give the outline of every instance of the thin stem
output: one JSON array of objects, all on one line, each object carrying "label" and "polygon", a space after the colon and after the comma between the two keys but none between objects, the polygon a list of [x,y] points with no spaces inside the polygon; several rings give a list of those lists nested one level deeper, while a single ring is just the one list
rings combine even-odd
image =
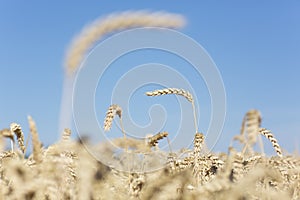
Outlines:
[{"label": "thin stem", "polygon": [[198,132],[197,119],[195,105],[194,106],[194,101],[192,101],[192,105],[194,117],[194,124],[196,132],[197,134]]},{"label": "thin stem", "polygon": [[125,145],[126,151],[127,152],[128,151],[128,147],[126,141],[126,134],[124,130],[122,119],[121,117],[120,120],[120,124],[124,139],[125,143],[126,147]]},{"label": "thin stem", "polygon": [[264,152],[264,146],[261,135],[258,135],[258,139],[260,148],[262,155],[266,154]]},{"label": "thin stem", "polygon": [[13,140],[10,140],[11,146],[11,150],[13,153],[14,149],[14,144]]},{"label": "thin stem", "polygon": [[171,154],[172,152],[172,150],[170,142],[168,135],[167,138],[166,136],[168,144],[170,152]]}]

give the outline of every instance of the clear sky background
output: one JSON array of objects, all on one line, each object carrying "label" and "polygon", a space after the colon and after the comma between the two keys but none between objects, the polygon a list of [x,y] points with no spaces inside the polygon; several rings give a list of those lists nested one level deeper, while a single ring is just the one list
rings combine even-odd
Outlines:
[{"label": "clear sky background", "polygon": [[[31,115],[36,121],[42,142],[47,145],[56,141],[58,136],[58,123],[64,73],[63,62],[66,49],[74,35],[80,31],[84,25],[101,16],[120,11],[145,9],[151,11],[164,11],[182,14],[187,18],[188,24],[181,31],[194,39],[204,47],[213,59],[220,71],[224,82],[227,96],[227,114],[223,132],[215,148],[216,151],[226,151],[232,137],[239,132],[243,116],[250,109],[255,108],[261,111],[263,118],[262,126],[272,130],[282,147],[290,152],[298,148],[300,137],[300,9],[300,1],[222,1],[197,1],[177,2],[169,0],[163,1],[127,1],[82,1],[78,2],[68,1],[53,1],[49,2],[33,1],[1,1],[0,6],[0,89],[1,93],[0,108],[0,128],[7,128],[13,121],[21,124],[26,135],[28,134],[27,115]],[[99,115],[102,119],[105,114],[103,110]],[[272,145],[266,144],[268,150]]]}]

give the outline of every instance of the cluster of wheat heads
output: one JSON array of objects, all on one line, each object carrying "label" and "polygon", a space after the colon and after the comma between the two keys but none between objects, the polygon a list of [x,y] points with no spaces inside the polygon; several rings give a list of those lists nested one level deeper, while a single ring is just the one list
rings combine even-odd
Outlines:
[{"label": "cluster of wheat heads", "polygon": [[[205,136],[201,133],[195,134],[193,147],[184,154],[177,152],[171,152],[164,154],[167,161],[163,167],[151,172],[120,171],[112,166],[108,167],[93,158],[85,149],[80,141],[73,141],[70,137],[71,131],[65,128],[62,138],[57,143],[45,148],[39,138],[38,130],[35,121],[29,116],[28,121],[32,144],[32,154],[28,156],[23,155],[28,150],[20,124],[13,123],[11,129],[5,128],[1,130],[0,142],[2,151],[0,155],[0,199],[296,199],[300,199],[300,159],[295,155],[284,155],[278,143],[271,131],[259,127],[257,134],[263,135],[270,141],[278,155],[270,157],[253,150],[252,154],[243,152],[243,148],[239,149],[229,147],[229,153],[206,153],[203,149],[205,142]],[[113,141],[126,147],[134,147],[144,154],[162,150],[154,148],[164,138],[168,136],[168,132],[162,132],[147,138],[146,141],[117,138]],[[4,140],[13,141],[13,147],[5,151]],[[99,153],[113,156],[113,150],[106,149]],[[18,149],[14,143],[15,139],[18,144]],[[113,114],[118,115],[116,109]]]}]

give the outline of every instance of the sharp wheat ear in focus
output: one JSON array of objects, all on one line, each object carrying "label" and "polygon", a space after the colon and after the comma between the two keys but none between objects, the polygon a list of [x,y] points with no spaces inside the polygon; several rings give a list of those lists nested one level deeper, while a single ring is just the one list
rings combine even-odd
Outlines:
[{"label": "sharp wheat ear in focus", "polygon": [[122,114],[122,110],[120,106],[116,104],[112,104],[114,105],[111,105],[108,109],[106,113],[106,115],[104,123],[104,129],[105,131],[109,131],[111,129],[112,123],[113,120],[115,115],[118,115],[121,120]]},{"label": "sharp wheat ear in focus", "polygon": [[145,94],[148,96],[157,96],[173,94],[178,95],[185,97],[188,101],[192,103],[193,112],[194,116],[194,124],[196,132],[197,133],[198,131],[197,120],[195,107],[194,102],[193,96],[187,91],[183,89],[173,88],[164,88],[166,89],[162,89],[146,92]]},{"label": "sharp wheat ear in focus", "polygon": [[259,134],[260,133],[266,137],[272,144],[272,145],[274,148],[276,152],[279,157],[282,157],[282,153],[281,148],[277,141],[274,137],[270,130],[268,130],[264,128],[260,128],[259,130]]},{"label": "sharp wheat ear in focus", "polygon": [[[122,109],[119,105],[115,104],[114,104],[109,107],[107,112],[106,115],[104,123],[104,129],[105,131],[109,131],[111,129],[112,123],[113,120],[115,115],[118,115],[120,120],[120,124],[124,139],[126,142],[126,134],[123,126],[122,115]],[[126,145],[126,151],[128,150]]]},{"label": "sharp wheat ear in focus", "polygon": [[193,102],[194,101],[192,96],[189,92],[182,89],[174,88],[165,88],[167,89],[153,90],[155,91],[146,92],[146,95],[149,96],[158,96],[171,94],[180,95],[186,98],[189,102]]},{"label": "sharp wheat ear in focus", "polygon": [[80,64],[87,52],[92,46],[96,42],[103,38],[103,36],[114,32],[137,27],[157,27],[174,28],[178,28],[182,27],[185,23],[184,19],[181,15],[162,12],[154,12],[154,13],[143,11],[139,11],[135,12],[129,12],[117,13],[109,16],[105,18],[101,18],[96,20],[84,28],[79,35],[75,38],[71,44],[69,49],[67,52],[65,64],[68,73],[72,74],[79,68]]}]

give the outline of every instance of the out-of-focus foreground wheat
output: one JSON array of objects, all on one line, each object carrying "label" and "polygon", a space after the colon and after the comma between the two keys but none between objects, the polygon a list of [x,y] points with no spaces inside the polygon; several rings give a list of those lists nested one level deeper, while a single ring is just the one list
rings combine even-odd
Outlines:
[{"label": "out-of-focus foreground wheat", "polygon": [[[1,130],[0,179],[0,199],[7,199],[296,199],[300,199],[300,159],[295,155],[282,155],[280,147],[270,131],[260,128],[255,137],[261,134],[271,141],[277,155],[270,157],[254,151],[248,141],[238,136],[233,139],[246,146],[250,150],[244,152],[240,149],[229,146],[229,153],[205,153],[202,148],[205,144],[205,136],[201,133],[195,133],[194,148],[187,150],[185,154],[173,152],[165,152],[166,162],[163,167],[153,172],[141,171],[137,172],[133,170],[125,171],[118,171],[113,167],[106,166],[97,160],[88,153],[80,141],[73,141],[70,137],[71,131],[66,128],[60,141],[48,147],[43,147],[38,137],[37,127],[33,119],[28,117],[32,141],[32,154],[28,157],[24,156],[22,142],[19,142],[18,148],[4,150],[4,140],[13,140],[17,135],[13,130],[5,129]],[[142,140],[118,138],[114,141],[116,145],[125,146],[133,153],[137,152],[146,154],[150,152],[160,152],[158,142],[169,134],[164,132]],[[102,148],[107,156],[112,156],[115,152],[110,148]],[[121,163],[125,166],[133,161],[130,159],[123,159]],[[14,123],[12,127],[18,127],[19,132],[23,131],[19,124]],[[248,132],[240,134],[246,137]],[[103,142],[102,146],[110,146]],[[145,164],[140,161],[140,167]],[[122,145],[122,141],[127,143]]]},{"label": "out-of-focus foreground wheat", "polygon": [[[195,145],[183,153],[179,152],[164,152],[159,149],[159,142],[167,138],[171,133],[163,132],[152,135],[140,140],[129,138],[123,129],[124,137],[115,139],[111,142],[120,147],[124,147],[124,152],[118,155],[120,159],[120,164],[125,170],[118,170],[113,166],[107,166],[97,160],[89,154],[81,141],[71,140],[71,130],[65,129],[60,140],[56,143],[48,147],[43,146],[38,133],[38,126],[32,117],[28,117],[28,126],[30,131],[32,147],[28,146],[21,127],[27,124],[12,123],[11,125],[0,130],[0,199],[78,199],[82,200],[91,199],[295,199],[300,199],[300,160],[298,155],[284,153],[274,135],[270,130],[261,127],[261,119],[260,112],[256,110],[251,110],[246,114],[242,124],[241,133],[232,138],[234,143],[239,143],[241,149],[229,144],[227,153],[206,152],[205,148],[205,134],[199,133],[195,123],[196,131],[193,140]],[[173,15],[159,13],[124,13],[120,16],[112,16],[100,22],[97,21],[94,25],[104,24],[107,29],[89,26],[72,46],[67,58],[67,64],[69,72],[74,72],[90,46],[96,39],[108,30],[115,30],[145,25],[154,26],[159,26],[163,24],[175,27],[182,22],[180,17],[171,19]],[[169,88],[148,93],[149,97],[168,94],[182,95],[193,103],[192,94],[175,88]],[[95,149],[96,153],[103,155],[108,159],[115,153],[110,144],[104,142],[95,146],[90,143],[90,149]],[[116,114],[121,118],[121,108],[113,104],[108,110],[104,127],[108,132],[112,125],[113,119]],[[128,164],[136,163],[138,169],[146,169],[162,160],[166,161],[161,168],[154,171],[127,169]],[[144,162],[140,156],[136,158],[123,156],[134,153],[160,155],[164,157],[154,157],[151,161]],[[274,149],[275,156],[266,156],[263,152],[263,141],[271,143]],[[261,152],[256,152],[254,147],[258,141],[261,148]],[[86,32],[94,33],[86,38],[82,39]],[[127,23],[120,20],[125,18],[130,19]],[[25,156],[27,152],[32,152],[30,156]],[[7,148],[5,142],[11,143]],[[196,123],[196,115],[194,111],[194,118]],[[88,145],[88,141],[83,144]]]}]

